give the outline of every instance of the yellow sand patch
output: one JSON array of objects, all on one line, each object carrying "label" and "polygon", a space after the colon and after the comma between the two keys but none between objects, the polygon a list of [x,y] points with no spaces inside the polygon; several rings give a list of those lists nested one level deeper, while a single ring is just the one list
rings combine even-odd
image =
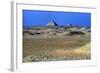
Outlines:
[{"label": "yellow sand patch", "polygon": [[73,56],[71,57],[79,56],[83,56],[90,55],[91,52],[90,47],[90,43],[86,44],[86,45],[79,48],[68,50],[60,49],[56,49],[49,52],[48,53],[49,55],[56,56]]},{"label": "yellow sand patch", "polygon": [[91,46],[89,42],[88,44],[87,44],[84,46],[77,49],[75,49],[76,54],[77,53],[90,54],[91,52]]}]

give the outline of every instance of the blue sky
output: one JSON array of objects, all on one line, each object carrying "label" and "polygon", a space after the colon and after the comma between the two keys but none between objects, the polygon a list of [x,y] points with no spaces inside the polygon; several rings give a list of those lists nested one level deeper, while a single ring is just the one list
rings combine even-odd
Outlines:
[{"label": "blue sky", "polygon": [[84,13],[80,12],[82,13],[78,12],[67,12],[53,11],[49,11],[35,10],[23,10],[23,23],[24,27],[35,26],[46,26],[49,22],[54,21],[60,26],[64,26],[68,24],[70,24],[79,26],[83,26],[90,27],[91,23],[91,13]]}]

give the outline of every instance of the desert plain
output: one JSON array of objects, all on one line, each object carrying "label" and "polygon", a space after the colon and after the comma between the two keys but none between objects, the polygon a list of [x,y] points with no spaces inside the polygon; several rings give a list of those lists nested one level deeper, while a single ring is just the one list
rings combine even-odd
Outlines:
[{"label": "desert plain", "polygon": [[65,26],[58,26],[54,25],[53,21],[52,23],[50,23],[51,25],[44,27],[32,27],[27,29],[23,28],[23,48],[22,55],[23,53],[22,59],[23,57],[23,63],[33,62],[37,62],[54,61],[61,61],[78,60],[86,60],[91,59],[91,31],[90,27],[86,28],[88,27],[69,26],[63,27]]}]

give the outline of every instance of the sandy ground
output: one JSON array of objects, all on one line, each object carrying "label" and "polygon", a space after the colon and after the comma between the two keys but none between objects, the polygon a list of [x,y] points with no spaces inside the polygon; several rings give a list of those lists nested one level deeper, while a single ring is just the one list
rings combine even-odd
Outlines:
[{"label": "sandy ground", "polygon": [[91,58],[91,54],[90,50],[91,52],[90,38],[89,36],[75,35],[74,36],[70,36],[60,37],[62,36],[58,37],[60,36],[56,37],[58,36],[54,37],[50,37],[42,38],[44,37],[38,38],[27,37],[29,38],[24,37],[23,40],[23,61],[24,63],[28,62],[32,62],[47,61],[54,61],[69,60],[76,60],[89,59]]}]

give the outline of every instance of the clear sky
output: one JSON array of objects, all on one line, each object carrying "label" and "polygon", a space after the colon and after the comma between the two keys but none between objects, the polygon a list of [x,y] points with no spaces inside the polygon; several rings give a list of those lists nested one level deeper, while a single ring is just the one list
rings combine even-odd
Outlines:
[{"label": "clear sky", "polygon": [[46,26],[49,22],[54,21],[60,26],[67,26],[65,25],[69,24],[75,25],[82,26],[90,27],[91,23],[91,13],[84,13],[80,12],[82,13],[78,12],[67,12],[53,11],[48,11],[34,10],[23,10],[23,23],[24,27],[35,26]]}]

